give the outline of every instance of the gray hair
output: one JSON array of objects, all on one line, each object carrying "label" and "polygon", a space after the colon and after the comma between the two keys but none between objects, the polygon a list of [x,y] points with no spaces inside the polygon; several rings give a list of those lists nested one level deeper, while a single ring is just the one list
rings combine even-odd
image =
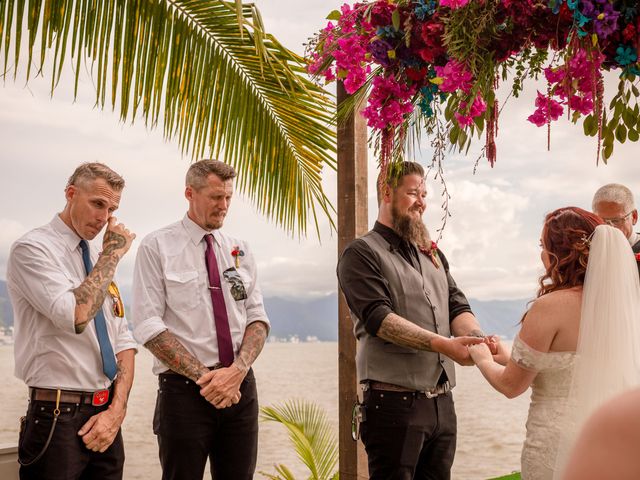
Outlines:
[{"label": "gray hair", "polygon": [[212,174],[218,176],[221,180],[226,181],[235,178],[237,174],[233,167],[223,162],[212,159],[206,159],[193,163],[187,171],[185,182],[186,186],[190,186],[198,190],[205,186],[207,177]]},{"label": "gray hair", "polygon": [[623,205],[624,211],[632,211],[635,207],[635,203],[633,194],[629,188],[621,184],[612,183],[603,186],[598,189],[594,195],[592,202],[592,209],[595,211],[598,204],[602,202],[610,202]]},{"label": "gray hair", "polygon": [[118,192],[122,191],[124,189],[125,183],[124,179],[118,174],[106,165],[98,162],[87,162],[89,163],[84,163],[77,167],[73,173],[69,178],[67,183],[67,187],[72,185],[77,186],[85,186],[87,182],[93,181],[97,179],[102,179],[106,181],[110,188]]}]

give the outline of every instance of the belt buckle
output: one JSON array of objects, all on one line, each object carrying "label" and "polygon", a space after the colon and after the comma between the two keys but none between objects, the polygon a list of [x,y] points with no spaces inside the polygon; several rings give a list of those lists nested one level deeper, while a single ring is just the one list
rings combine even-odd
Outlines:
[{"label": "belt buckle", "polygon": [[107,389],[103,389],[105,390],[100,390],[93,392],[92,399],[92,405],[95,406],[101,406],[106,404],[109,399],[109,390]]}]

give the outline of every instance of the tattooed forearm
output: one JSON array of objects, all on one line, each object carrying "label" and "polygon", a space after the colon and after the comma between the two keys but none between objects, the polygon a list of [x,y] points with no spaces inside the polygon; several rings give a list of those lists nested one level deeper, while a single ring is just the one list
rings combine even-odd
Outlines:
[{"label": "tattooed forearm", "polygon": [[166,330],[149,341],[144,346],[151,351],[156,358],[173,371],[186,377],[194,381],[198,380],[201,376],[210,370],[204,365],[183,346],[173,334]]},{"label": "tattooed forearm", "polygon": [[114,384],[114,396],[112,404],[117,408],[126,409],[127,404],[134,377],[134,364],[135,352],[132,348],[118,353],[116,356],[117,360],[117,375]]},{"label": "tattooed forearm", "polygon": [[268,329],[265,323],[259,321],[251,323],[247,326],[239,352],[238,356],[233,363],[242,371],[246,373],[260,353],[265,343],[268,333]]},{"label": "tattooed forearm", "polygon": [[82,333],[88,324],[95,316],[98,311],[101,307],[107,294],[107,289],[113,278],[120,257],[112,253],[108,254],[104,250],[91,272],[81,284],[73,290],[76,299],[75,320],[75,329],[76,333]]},{"label": "tattooed forearm", "polygon": [[126,246],[126,240],[124,236],[120,234],[114,232],[108,229],[105,233],[103,241],[103,255],[111,255],[115,251],[121,249]]},{"label": "tattooed forearm", "polygon": [[433,351],[432,344],[433,339],[439,335],[424,329],[393,313],[389,313],[384,319],[377,333],[378,337],[395,344],[421,350]]}]

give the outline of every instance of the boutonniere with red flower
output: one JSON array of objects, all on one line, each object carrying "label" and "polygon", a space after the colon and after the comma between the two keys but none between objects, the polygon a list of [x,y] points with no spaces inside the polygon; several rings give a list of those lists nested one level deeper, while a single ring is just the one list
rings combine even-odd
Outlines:
[{"label": "boutonniere with red flower", "polygon": [[436,242],[432,241],[430,247],[422,246],[419,247],[419,250],[423,253],[428,256],[436,268],[440,268],[440,261],[438,253],[438,247]]},{"label": "boutonniere with red flower", "polygon": [[636,261],[640,262],[640,253],[635,253],[635,257]]},{"label": "boutonniere with red flower", "polygon": [[240,246],[233,246],[233,249],[231,253],[235,260],[235,268],[239,268],[240,264],[240,257],[241,257],[245,255],[244,251],[240,249]]}]

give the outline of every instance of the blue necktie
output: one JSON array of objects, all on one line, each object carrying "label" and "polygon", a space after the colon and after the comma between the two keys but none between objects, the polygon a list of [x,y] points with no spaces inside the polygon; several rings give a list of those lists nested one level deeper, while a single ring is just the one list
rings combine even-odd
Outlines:
[{"label": "blue necktie", "polygon": [[[104,314],[101,306],[94,318],[95,327],[101,354],[104,374],[111,380],[115,378],[117,370],[113,349],[109,339]],[[91,271],[93,267],[90,256],[88,244],[83,238],[80,242],[80,246],[82,250],[82,256],[87,276]]]}]

